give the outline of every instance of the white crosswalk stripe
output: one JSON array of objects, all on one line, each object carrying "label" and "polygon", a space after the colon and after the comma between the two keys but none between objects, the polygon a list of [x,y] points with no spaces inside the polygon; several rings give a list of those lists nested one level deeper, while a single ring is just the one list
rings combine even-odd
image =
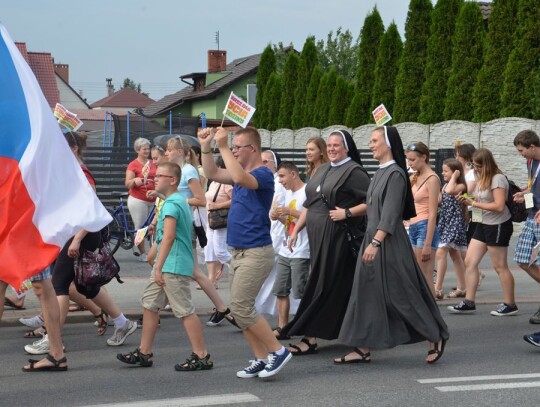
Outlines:
[{"label": "white crosswalk stripe", "polygon": [[[462,384],[439,386],[434,386],[435,389],[442,392],[456,392],[475,391],[496,390],[526,388],[533,388],[540,387],[540,381],[524,381],[528,379],[540,378],[540,373],[528,373],[524,374],[491,375],[479,376],[470,376],[452,377],[440,378],[416,379],[419,384],[439,384],[454,383],[490,381],[499,381],[494,383],[472,384]],[[522,381],[515,381],[521,379]]]},{"label": "white crosswalk stripe", "polygon": [[103,404],[83,406],[81,407],[188,407],[205,406],[235,404],[258,402],[262,401],[258,397],[250,393],[234,393],[232,394],[227,394],[211,395],[195,397],[187,397],[171,399],[152,400],[148,400],[137,402],[121,403]]}]

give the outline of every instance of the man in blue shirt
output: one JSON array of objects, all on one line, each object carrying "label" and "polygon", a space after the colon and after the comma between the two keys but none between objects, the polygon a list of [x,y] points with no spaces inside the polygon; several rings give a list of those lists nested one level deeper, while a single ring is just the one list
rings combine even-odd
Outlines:
[{"label": "man in blue shirt", "polygon": [[[242,330],[255,355],[249,366],[236,373],[239,378],[269,377],[279,372],[292,356],[288,350],[279,343],[265,318],[258,314],[255,305],[256,298],[265,280],[273,267],[274,254],[270,232],[270,220],[268,215],[272,202],[274,190],[273,173],[264,166],[261,157],[261,141],[259,133],[253,128],[240,129],[234,135],[232,148],[228,147],[228,132],[221,127],[216,129],[204,129],[199,132],[199,140],[201,144],[202,162],[206,176],[213,181],[234,186],[228,220],[227,233],[227,244],[232,247],[233,258],[231,262],[230,281],[231,300],[230,308],[239,326]],[[219,169],[213,160],[211,143],[214,139],[227,169]]]}]

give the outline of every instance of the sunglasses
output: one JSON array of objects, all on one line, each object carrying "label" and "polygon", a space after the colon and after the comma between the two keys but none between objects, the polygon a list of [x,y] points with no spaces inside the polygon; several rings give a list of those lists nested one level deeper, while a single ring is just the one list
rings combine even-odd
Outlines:
[{"label": "sunglasses", "polygon": [[410,151],[417,151],[417,148],[415,144],[411,144],[407,146],[407,150]]}]

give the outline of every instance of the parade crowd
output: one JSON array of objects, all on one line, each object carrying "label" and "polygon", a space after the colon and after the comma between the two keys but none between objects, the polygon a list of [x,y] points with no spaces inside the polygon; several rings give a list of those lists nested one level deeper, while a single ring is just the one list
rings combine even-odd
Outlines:
[{"label": "parade crowd", "polygon": [[[128,337],[142,327],[140,343],[133,351],[116,354],[120,363],[150,368],[154,362],[154,341],[160,321],[159,313],[167,308],[182,321],[190,344],[189,357],[173,366],[176,371],[212,370],[214,361],[205,345],[203,325],[192,303],[191,290],[193,280],[215,306],[206,326],[213,327],[226,321],[241,329],[252,352],[249,362],[235,373],[238,378],[270,377],[278,373],[293,357],[318,353],[318,339],[331,340],[351,346],[351,352],[333,359],[333,364],[370,363],[373,350],[427,341],[425,362],[432,365],[443,356],[450,335],[437,302],[445,297],[457,300],[445,311],[456,314],[476,313],[475,296],[484,276],[478,268],[487,253],[503,288],[501,302],[490,314],[502,318],[518,314],[513,277],[507,262],[509,244],[513,233],[513,205],[522,205],[528,212],[512,260],[540,284],[540,269],[535,258],[540,237],[540,139],[534,131],[523,130],[514,137],[515,152],[523,157],[529,181],[517,192],[509,193],[511,185],[489,150],[465,144],[455,146],[455,157],[442,162],[442,179],[430,168],[428,147],[422,141],[404,146],[396,127],[378,126],[370,133],[369,148],[379,167],[371,178],[364,168],[354,140],[346,130],[333,131],[328,138],[314,137],[306,142],[306,171],[303,175],[294,163],[281,160],[277,152],[262,150],[259,132],[250,127],[236,131],[229,145],[229,133],[223,128],[198,130],[199,148],[180,137],[171,137],[165,144],[153,145],[142,137],[133,144],[138,156],[127,166],[125,184],[129,194],[128,206],[135,228],[142,227],[152,210],[156,210],[147,232],[154,242],[143,239],[137,246],[140,261],[149,263],[149,281],[141,297],[143,316],[137,321],[126,318],[104,285],[81,285],[75,277],[75,265],[83,250],[93,251],[107,243],[108,231],[90,232],[82,229],[66,243],[53,265],[30,279],[43,310],[40,315],[19,320],[30,328],[24,337],[37,339],[23,348],[29,354],[47,356],[29,360],[22,371],[66,371],[68,367],[61,334],[70,307],[87,310],[95,316],[98,335],[104,335],[110,323],[114,325],[113,335],[106,341],[109,346],[122,346]],[[66,131],[64,137],[94,191],[97,183],[82,159],[87,138],[81,133]],[[7,283],[0,281],[0,320],[5,305],[20,308],[24,299],[6,294]],[[224,304],[216,284],[226,271],[229,276],[230,304]],[[444,285],[449,255],[458,283],[450,289]],[[540,332],[524,335],[524,341],[540,347]],[[277,325],[272,327],[263,315],[277,316]],[[529,321],[540,325],[540,308]]]}]

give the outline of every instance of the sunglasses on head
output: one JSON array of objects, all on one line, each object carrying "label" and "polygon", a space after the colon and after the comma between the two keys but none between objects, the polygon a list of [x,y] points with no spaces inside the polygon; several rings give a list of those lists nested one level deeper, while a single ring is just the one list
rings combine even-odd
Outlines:
[{"label": "sunglasses on head", "polygon": [[411,144],[407,146],[407,150],[410,151],[417,151],[417,148],[415,144]]}]

